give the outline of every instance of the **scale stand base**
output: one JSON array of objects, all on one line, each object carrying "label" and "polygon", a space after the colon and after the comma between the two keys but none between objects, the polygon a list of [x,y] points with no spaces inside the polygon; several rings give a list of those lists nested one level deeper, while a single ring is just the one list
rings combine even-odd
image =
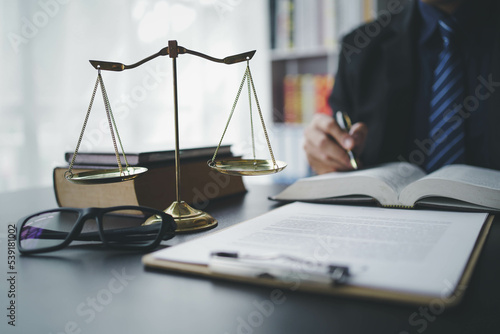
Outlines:
[{"label": "scale stand base", "polygon": [[[177,225],[176,233],[187,233],[200,231],[210,229],[216,227],[218,223],[217,220],[207,213],[193,208],[183,201],[175,201],[164,211],[173,217]],[[149,225],[159,221],[159,219],[153,216],[148,219],[143,225]]]}]

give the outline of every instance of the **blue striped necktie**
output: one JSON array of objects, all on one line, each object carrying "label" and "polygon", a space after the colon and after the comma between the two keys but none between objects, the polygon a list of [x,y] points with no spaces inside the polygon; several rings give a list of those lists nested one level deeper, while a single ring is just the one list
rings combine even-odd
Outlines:
[{"label": "blue striped necktie", "polygon": [[455,34],[452,22],[446,22],[439,20],[439,28],[443,42],[443,48],[439,55],[438,61],[434,73],[434,78],[430,105],[429,128],[430,129],[429,138],[433,140],[435,144],[430,150],[428,159],[426,165],[426,171],[431,172],[443,166],[454,163],[463,163],[465,159],[465,152],[464,123],[463,118],[457,114],[463,102],[464,96],[464,88],[463,65],[455,43]]}]

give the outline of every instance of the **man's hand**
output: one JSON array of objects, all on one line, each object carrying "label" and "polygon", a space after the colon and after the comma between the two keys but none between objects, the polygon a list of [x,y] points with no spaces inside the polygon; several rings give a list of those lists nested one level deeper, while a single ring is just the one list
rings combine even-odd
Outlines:
[{"label": "man's hand", "polygon": [[359,123],[353,124],[349,133],[343,131],[335,121],[333,117],[322,114],[316,114],[311,122],[304,131],[304,147],[310,166],[317,174],[321,174],[334,171],[344,171],[353,169],[350,163],[349,157],[346,150],[352,150],[357,156],[363,151],[368,130],[367,126],[363,123]]}]

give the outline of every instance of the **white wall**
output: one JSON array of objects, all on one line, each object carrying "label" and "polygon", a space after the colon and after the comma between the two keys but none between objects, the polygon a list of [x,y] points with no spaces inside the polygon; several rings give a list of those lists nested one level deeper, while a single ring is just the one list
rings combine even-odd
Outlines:
[{"label": "white wall", "polygon": [[[0,192],[32,187],[51,186],[52,168],[65,164],[63,153],[74,150],[88,106],[97,73],[89,63],[89,59],[116,61],[130,64],[155,53],[168,44],[168,40],[176,39],[181,46],[221,58],[225,56],[256,49],[257,53],[250,63],[260,102],[269,125],[271,108],[268,50],[268,9],[266,0],[166,0],[158,1],[136,0],[48,0],[30,1],[0,1],[0,153]],[[131,152],[173,149],[174,145],[171,59],[163,56],[133,70],[121,72],[102,72],[125,150]],[[180,55],[177,61],[179,94],[181,147],[217,145],[245,69],[244,63],[229,66],[210,62],[190,55]],[[112,151],[113,147],[107,128],[102,98],[98,92],[82,145],[81,151]],[[248,147],[249,134],[247,109],[237,112],[223,143],[234,144],[236,152]],[[245,95],[239,104],[246,103]]]}]

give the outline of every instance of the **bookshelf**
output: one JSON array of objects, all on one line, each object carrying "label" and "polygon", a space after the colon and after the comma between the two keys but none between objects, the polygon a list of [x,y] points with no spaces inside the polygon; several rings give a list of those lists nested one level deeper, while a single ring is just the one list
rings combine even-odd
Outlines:
[{"label": "bookshelf", "polygon": [[[365,21],[374,17],[377,0],[269,0],[270,18],[270,36],[273,107],[274,108],[273,119],[275,123],[308,123],[311,116],[316,111],[318,100],[327,98],[332,86],[338,60],[339,50],[339,40],[343,35]],[[308,92],[307,87],[303,92],[301,85],[305,75],[306,85],[313,75],[318,81],[319,96],[308,105],[302,102],[299,108],[288,109],[287,97],[290,86],[294,83],[297,87],[293,88],[295,95]],[[289,116],[293,111],[298,114]],[[327,112],[325,109],[319,112]],[[328,81],[325,86],[324,80]]]},{"label": "bookshelf", "polygon": [[270,32],[270,54],[272,89],[273,117],[274,125],[281,138],[287,138],[287,140],[280,140],[278,149],[283,159],[294,163],[290,163],[287,171],[276,177],[275,181],[288,183],[310,174],[302,147],[302,129],[308,124],[315,113],[332,114],[327,100],[333,86],[339,55],[339,41],[343,35],[362,23],[375,17],[377,5],[385,4],[386,0],[269,0]]}]

